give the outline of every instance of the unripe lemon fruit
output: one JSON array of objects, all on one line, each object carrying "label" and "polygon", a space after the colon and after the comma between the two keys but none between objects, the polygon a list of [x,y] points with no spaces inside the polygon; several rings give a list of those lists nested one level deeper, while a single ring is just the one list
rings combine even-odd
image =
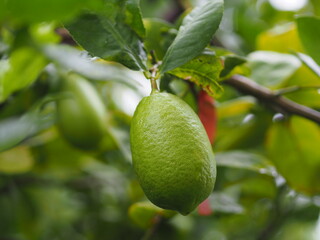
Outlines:
[{"label": "unripe lemon fruit", "polygon": [[211,146],[205,130],[198,117],[188,104],[172,94],[156,92],[149,96],[144,98],[139,104],[133,116],[130,133],[130,138],[133,162],[134,168],[142,188],[150,201],[161,208],[179,211],[181,214],[186,215],[192,211],[204,200],[209,196],[213,189],[216,177],[216,166]]},{"label": "unripe lemon fruit", "polygon": [[73,145],[82,149],[90,149],[97,148],[104,136],[108,134],[106,126],[107,114],[103,102],[99,97],[98,93],[94,87],[85,79],[75,74],[69,74],[63,83],[62,91],[70,95],[67,98],[60,100],[57,105],[58,117],[57,121],[61,134]]}]

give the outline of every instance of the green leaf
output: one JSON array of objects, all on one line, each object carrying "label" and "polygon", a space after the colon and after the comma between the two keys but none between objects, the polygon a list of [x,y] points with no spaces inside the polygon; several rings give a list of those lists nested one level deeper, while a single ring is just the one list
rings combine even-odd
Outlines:
[{"label": "green leaf", "polygon": [[48,1],[36,0],[25,1],[23,0],[16,0],[12,1],[7,1],[7,6],[9,14],[14,19],[24,23],[29,23],[49,21],[56,20],[56,21],[69,19],[79,12],[82,9],[98,9],[101,5],[101,1],[97,0],[86,1],[84,0],[46,0]]},{"label": "green leaf", "polygon": [[43,106],[44,101],[47,101],[47,98],[39,101],[36,107],[20,117],[9,118],[1,121],[0,124],[0,152],[12,147],[18,144],[25,139],[40,131],[48,128],[54,124],[55,120],[55,116],[51,111],[45,112],[41,112],[39,108]]},{"label": "green leaf", "polygon": [[317,0],[311,0],[311,2],[312,2],[315,14],[315,15],[320,16],[320,2]]},{"label": "green leaf", "polygon": [[319,77],[312,71],[307,67],[303,65],[304,66],[300,67],[288,81],[286,85],[288,87],[293,86],[306,87],[310,87],[303,90],[297,91],[295,91],[291,93],[287,93],[286,96],[288,98],[303,105],[310,106],[308,107],[315,108],[319,108],[320,106],[320,95],[316,86],[319,86]]},{"label": "green leaf", "polygon": [[309,56],[305,54],[301,53],[295,53],[298,58],[311,70],[319,77],[319,81],[320,79],[320,66]]},{"label": "green leaf", "polygon": [[67,70],[71,70],[80,74],[84,76],[89,79],[103,81],[113,81],[121,83],[136,89],[140,83],[132,78],[132,71],[128,69],[124,69],[121,65],[117,65],[105,62],[98,61],[94,61],[85,56],[84,52],[70,46],[66,45],[45,45],[42,49],[45,55],[51,60],[59,65],[59,67],[65,68]]},{"label": "green leaf", "polygon": [[142,44],[137,35],[130,27],[122,22],[118,22],[114,23],[110,17],[106,16],[91,14],[86,14],[81,16],[71,23],[67,25],[68,30],[76,41],[93,56],[97,56],[104,59],[118,62],[134,70],[146,69],[144,61],[146,56],[142,46]]},{"label": "green leaf", "polygon": [[238,66],[241,65],[247,61],[245,58],[235,55],[228,55],[223,57],[224,61],[224,69],[221,71],[220,76],[221,78],[226,77]]},{"label": "green leaf", "polygon": [[145,30],[144,25],[142,20],[142,16],[140,8],[140,0],[127,0],[126,4],[127,8],[126,17],[126,23],[130,25],[135,32],[137,33],[140,38],[144,38],[145,36]]},{"label": "green leaf", "polygon": [[144,19],[144,24],[146,28],[146,37],[144,41],[144,45],[146,49],[150,52],[151,50],[155,51],[156,55],[159,60],[162,60],[168,48],[174,39],[176,35],[175,32],[176,31],[171,24],[163,20],[159,19]]},{"label": "green leaf", "polygon": [[[50,140],[40,145],[35,148],[34,153],[37,161],[41,160],[43,164],[35,166],[35,170],[39,173],[43,172],[50,176],[51,175],[57,178],[67,179],[71,177],[78,172],[88,166],[96,159],[92,156],[71,146],[67,141],[59,137],[59,135],[53,130],[50,134],[54,136]],[[41,144],[44,141],[40,141]],[[42,154],[45,153],[45,155]]]},{"label": "green leaf", "polygon": [[8,60],[2,60],[0,64],[0,103],[7,99],[10,95],[16,91],[29,86],[32,82],[36,80],[38,76],[47,63],[46,59],[39,52],[32,48],[28,47],[23,47],[15,50],[10,56]]},{"label": "green leaf", "polygon": [[244,212],[244,208],[232,197],[224,193],[220,192],[216,192],[216,193],[211,194],[209,198],[210,205],[214,212],[218,212],[232,214],[240,214]]},{"label": "green leaf", "polygon": [[320,45],[319,47],[320,37],[319,33],[320,31],[320,18],[319,18],[308,16],[304,17],[300,17],[296,19],[299,35],[304,47],[311,57],[316,61],[319,66],[320,64]]},{"label": "green leaf", "polygon": [[289,121],[285,122],[279,122],[274,124],[269,131],[267,140],[267,148],[271,159],[274,163],[278,171],[287,181],[291,187],[300,192],[311,195],[320,193],[320,150],[319,146],[320,138],[320,129],[318,125],[310,121],[300,117],[291,117]]},{"label": "green leaf", "polygon": [[250,77],[258,83],[265,86],[270,87],[276,87],[283,83],[291,77],[299,68],[301,66],[301,62],[295,57],[289,54],[285,54],[268,51],[257,51],[252,53],[248,55],[249,61],[249,66],[252,72]]},{"label": "green leaf", "polygon": [[258,175],[258,176],[246,178],[240,180],[241,193],[242,197],[244,197],[257,200],[259,199],[266,198],[274,199],[276,195],[277,191],[277,187],[274,178],[264,175]]},{"label": "green leaf", "polygon": [[286,23],[281,25],[277,25],[270,30],[261,33],[257,38],[256,42],[257,50],[262,50],[279,52],[284,53],[290,53],[293,51],[299,52],[303,52],[302,44],[299,39],[298,32],[294,23]]},{"label": "green leaf", "polygon": [[247,114],[256,104],[256,99],[252,97],[248,96],[245,96],[241,97],[222,102],[218,106],[218,113],[219,119],[221,119],[233,117],[243,114]]},{"label": "green leaf", "polygon": [[220,59],[216,56],[212,54],[208,53],[207,54],[203,54],[197,57],[185,64],[168,72],[169,73],[182,79],[188,80],[196,84],[206,90],[209,95],[214,96],[219,96],[223,91],[223,89],[218,82],[220,73],[222,69],[222,63]]},{"label": "green leaf", "polygon": [[223,0],[207,0],[200,6],[193,9],[190,14],[185,17],[177,35],[177,36],[172,44],[169,48],[164,58],[161,68],[161,72],[164,73],[180,66],[186,63],[195,57],[198,56],[209,43],[213,35],[219,27],[220,22],[222,18],[223,10]]},{"label": "green leaf", "polygon": [[272,176],[275,174],[275,170],[271,163],[263,156],[261,155],[243,151],[227,151],[229,152],[217,153],[216,156],[217,166],[236,168],[249,170],[257,172],[261,174],[264,174]]},{"label": "green leaf", "polygon": [[4,152],[0,153],[0,172],[9,173],[11,174],[16,173],[22,173],[30,170],[32,167],[34,163],[30,150],[27,147],[23,146],[19,146],[19,147],[8,150]]}]

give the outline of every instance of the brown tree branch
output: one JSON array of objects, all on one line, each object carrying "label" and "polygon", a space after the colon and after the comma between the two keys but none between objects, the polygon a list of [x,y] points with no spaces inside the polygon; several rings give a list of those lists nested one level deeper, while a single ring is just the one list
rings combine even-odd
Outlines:
[{"label": "brown tree branch", "polygon": [[266,88],[243,76],[235,75],[228,79],[223,81],[224,83],[229,85],[235,88],[241,92],[247,94],[251,95],[255,97],[259,100],[269,105],[273,108],[285,113],[297,115],[308,119],[320,124],[320,112],[300,104],[278,95],[272,91]]}]

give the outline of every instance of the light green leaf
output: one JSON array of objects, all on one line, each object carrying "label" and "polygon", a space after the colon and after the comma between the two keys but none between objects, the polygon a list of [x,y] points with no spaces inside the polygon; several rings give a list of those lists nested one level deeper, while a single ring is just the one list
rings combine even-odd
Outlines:
[{"label": "light green leaf", "polygon": [[253,171],[257,172],[261,174],[264,174],[272,176],[275,174],[275,170],[271,163],[267,160],[264,156],[248,152],[242,151],[229,151],[227,152],[217,153],[216,156],[217,165],[219,166],[235,168],[244,169]]},{"label": "light green leaf", "polygon": [[289,54],[285,54],[268,51],[257,51],[252,53],[248,55],[249,62],[249,66],[252,72],[250,77],[258,83],[265,86],[270,87],[274,87],[278,86],[283,83],[298,70],[301,65],[301,63],[296,57]]},{"label": "light green leaf", "polygon": [[94,61],[88,58],[84,52],[72,47],[65,45],[47,45],[42,48],[45,55],[51,60],[56,63],[61,67],[78,73],[84,76],[89,79],[103,81],[113,81],[121,83],[136,89],[140,83],[132,78],[132,71],[128,69],[124,69],[120,64],[117,65],[103,61]]},{"label": "light green leaf", "polygon": [[203,54],[197,57],[185,64],[168,72],[169,73],[182,79],[188,80],[202,87],[209,95],[214,96],[219,96],[223,91],[223,89],[218,82],[220,73],[222,69],[222,63],[220,59],[216,56],[208,53],[209,54]]},{"label": "light green leaf", "polygon": [[14,117],[2,120],[0,123],[0,152],[10,148],[18,144],[22,141],[36,133],[48,128],[54,124],[55,120],[55,115],[49,111],[45,112],[41,112],[40,109],[45,101],[47,101],[47,98],[39,101],[36,107],[20,117]]},{"label": "light green leaf", "polygon": [[223,10],[223,0],[207,0],[200,6],[193,9],[190,14],[185,17],[177,35],[177,36],[172,44],[169,48],[164,58],[161,68],[161,72],[164,73],[180,66],[186,63],[201,53],[203,50],[209,43],[213,35],[219,27],[220,22],[222,18]]},{"label": "light green leaf", "polygon": [[298,32],[295,24],[291,23],[286,23],[281,25],[277,25],[270,30],[261,33],[257,38],[256,42],[256,46],[257,50],[262,50],[279,52],[284,53],[290,53],[293,51],[299,52],[303,52],[302,44],[299,39]]},{"label": "light green leaf", "polygon": [[319,146],[320,140],[320,129],[318,125],[310,121],[300,117],[291,117],[289,121],[276,123],[270,128],[268,135],[267,148],[271,159],[274,163],[278,171],[287,181],[291,187],[300,192],[307,194],[320,194],[320,150]]},{"label": "light green leaf", "polygon": [[320,45],[319,47],[320,37],[319,33],[320,31],[320,18],[319,18],[308,16],[304,17],[300,17],[296,19],[299,35],[304,47],[311,57],[320,65]]},{"label": "light green leaf", "polygon": [[301,53],[295,53],[298,58],[311,70],[319,77],[319,81],[320,79],[320,66],[309,56],[305,54]]},{"label": "light green leaf", "polygon": [[226,101],[225,101],[218,105],[218,109],[217,107],[219,119],[221,119],[238,116],[239,115],[248,113],[256,104],[256,100],[254,97],[246,96],[245,96],[237,98]]},{"label": "light green leaf", "polygon": [[39,52],[32,48],[28,47],[23,47],[15,50],[10,56],[8,60],[3,60],[0,64],[0,103],[7,99],[10,95],[16,91],[26,87],[30,85],[38,76],[47,63],[47,60]]},{"label": "light green leaf", "polygon": [[320,95],[316,86],[320,85],[320,79],[316,74],[315,72],[310,70],[307,66],[303,65],[301,66],[287,82],[286,86],[289,87],[291,86],[308,87],[303,90],[297,91],[295,91],[291,93],[287,93],[286,96],[294,101],[312,108],[319,108],[320,106]]},{"label": "light green leaf", "polygon": [[14,148],[1,153],[0,154],[0,172],[8,173],[11,174],[18,173],[22,173],[28,171],[32,168],[34,161],[33,159],[30,151],[28,147],[23,146],[19,146],[19,147]]},{"label": "light green leaf", "polygon": [[104,59],[118,62],[134,70],[146,69],[145,63],[144,63],[146,56],[138,36],[128,25],[120,21],[114,23],[112,19],[106,16],[91,14],[86,14],[81,16],[71,23],[67,25],[67,27],[74,39],[85,49],[94,56],[97,56]]}]

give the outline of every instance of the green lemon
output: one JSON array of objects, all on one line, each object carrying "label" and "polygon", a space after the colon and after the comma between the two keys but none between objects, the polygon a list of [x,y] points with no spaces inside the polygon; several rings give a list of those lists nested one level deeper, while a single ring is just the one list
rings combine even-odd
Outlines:
[{"label": "green lemon", "polygon": [[195,209],[201,202],[207,198],[212,191],[215,183],[216,175],[216,167],[214,157],[210,143],[204,128],[195,112],[183,101],[174,95],[156,92],[149,96],[144,98],[139,104],[133,116],[130,134],[130,138],[133,162],[133,165],[139,181],[143,190],[150,201],[161,208],[179,211],[181,214],[186,215]]},{"label": "green lemon", "polygon": [[69,74],[63,83],[62,91],[68,94],[67,97],[59,101],[57,105],[58,117],[57,121],[60,132],[70,143],[76,147],[87,150],[98,147],[105,135],[108,134],[106,126],[107,118],[105,107],[96,90],[87,80],[75,74]]}]

